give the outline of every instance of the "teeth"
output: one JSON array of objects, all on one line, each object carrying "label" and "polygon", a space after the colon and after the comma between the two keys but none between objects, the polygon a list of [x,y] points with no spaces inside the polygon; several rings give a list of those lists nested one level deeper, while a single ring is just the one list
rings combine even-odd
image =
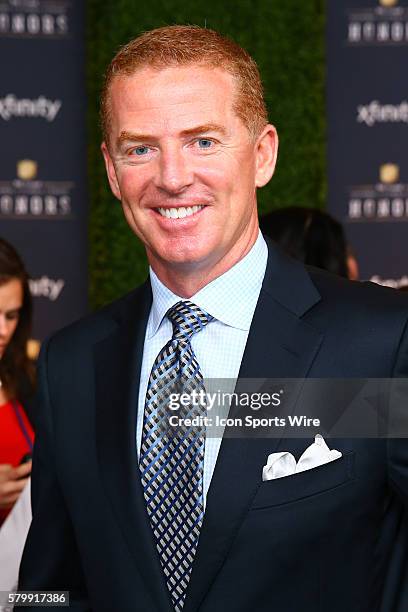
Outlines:
[{"label": "teeth", "polygon": [[198,205],[191,207],[169,208],[158,208],[159,213],[163,216],[170,219],[182,218],[187,217],[191,215],[196,213],[204,207],[203,205]]}]

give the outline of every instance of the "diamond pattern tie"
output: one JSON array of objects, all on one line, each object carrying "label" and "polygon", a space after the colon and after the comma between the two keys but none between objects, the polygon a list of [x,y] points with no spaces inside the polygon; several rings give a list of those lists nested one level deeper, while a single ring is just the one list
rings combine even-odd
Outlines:
[{"label": "diamond pattern tie", "polygon": [[213,318],[190,301],[180,301],[166,313],[173,326],[173,334],[171,340],[162,349],[154,362],[148,384],[145,406],[140,457],[140,470],[146,505],[165,577],[174,607],[177,612],[182,610],[200,533],[204,513],[203,492],[203,471],[205,436],[205,425],[171,428],[168,421],[169,416],[192,418],[206,415],[206,407],[195,402],[171,412],[169,406],[170,394],[199,392],[204,390],[203,378],[190,342],[193,335],[203,329]]}]

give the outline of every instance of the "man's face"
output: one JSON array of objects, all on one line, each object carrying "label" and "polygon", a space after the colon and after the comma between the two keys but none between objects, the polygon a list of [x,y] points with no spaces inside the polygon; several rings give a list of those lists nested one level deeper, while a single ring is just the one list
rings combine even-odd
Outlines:
[{"label": "man's face", "polygon": [[139,70],[131,76],[114,78],[111,87],[111,125],[109,147],[101,145],[113,194],[120,199],[129,225],[146,246],[149,261],[156,273],[169,269],[209,271],[215,267],[228,269],[252,246],[258,231],[256,201],[256,187],[266,184],[272,175],[276,157],[276,132],[269,125],[258,139],[251,138],[247,128],[233,110],[236,87],[233,76],[220,69],[194,65],[185,67],[172,67],[157,71],[147,67]]}]

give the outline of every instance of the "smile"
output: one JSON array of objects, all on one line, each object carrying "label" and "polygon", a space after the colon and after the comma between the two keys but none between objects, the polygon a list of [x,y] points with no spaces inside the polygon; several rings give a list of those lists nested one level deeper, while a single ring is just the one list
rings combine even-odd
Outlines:
[{"label": "smile", "polygon": [[190,207],[168,208],[157,208],[158,212],[164,217],[171,219],[176,219],[188,217],[200,211],[205,206],[201,205],[197,205]]}]

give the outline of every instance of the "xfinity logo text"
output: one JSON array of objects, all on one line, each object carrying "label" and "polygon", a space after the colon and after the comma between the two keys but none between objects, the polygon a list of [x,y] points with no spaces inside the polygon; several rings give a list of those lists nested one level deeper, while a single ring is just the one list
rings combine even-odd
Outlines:
[{"label": "xfinity logo text", "polygon": [[14,117],[28,117],[43,118],[50,122],[54,121],[55,118],[60,109],[62,104],[62,100],[50,100],[41,95],[36,99],[26,99],[28,98],[17,99],[14,94],[9,94],[3,98],[0,98],[0,117],[6,121],[7,121]]},{"label": "xfinity logo text", "polygon": [[40,279],[31,279],[29,282],[30,290],[31,294],[35,297],[44,297],[48,299],[53,302],[57,300],[65,284],[65,281],[61,279],[55,280],[49,278],[43,275]]},{"label": "xfinity logo text", "polygon": [[379,101],[375,100],[366,105],[359,105],[357,108],[357,122],[366,124],[367,126],[371,127],[377,123],[394,123],[401,122],[408,123],[408,102],[404,101],[397,105],[385,104],[387,105],[381,105]]}]

